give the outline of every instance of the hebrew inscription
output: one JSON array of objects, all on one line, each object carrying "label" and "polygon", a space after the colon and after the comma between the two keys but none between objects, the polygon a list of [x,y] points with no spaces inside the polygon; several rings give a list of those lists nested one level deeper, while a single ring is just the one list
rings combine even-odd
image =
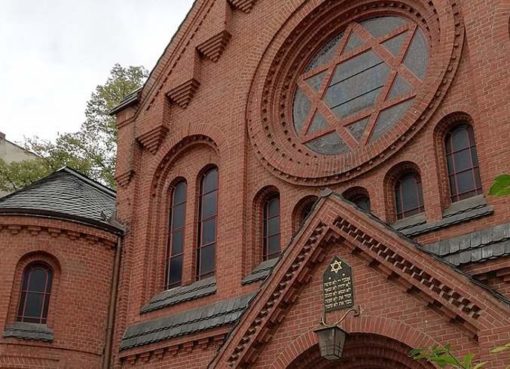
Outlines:
[{"label": "hebrew inscription", "polygon": [[324,307],[326,312],[350,308],[354,306],[354,298],[353,289],[352,268],[338,257],[334,257],[323,275]]}]

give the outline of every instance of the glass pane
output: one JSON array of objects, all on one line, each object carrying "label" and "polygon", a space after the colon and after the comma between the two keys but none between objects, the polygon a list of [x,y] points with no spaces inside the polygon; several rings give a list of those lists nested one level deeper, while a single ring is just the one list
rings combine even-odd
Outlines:
[{"label": "glass pane", "polygon": [[327,63],[331,60],[334,54],[337,49],[341,39],[344,33],[341,33],[335,37],[324,46],[315,57],[314,57],[305,70],[307,72],[317,67]]},{"label": "glass pane", "polygon": [[456,172],[454,172],[455,165],[454,167],[453,155],[451,154],[449,155],[447,155],[447,162],[448,174],[452,174]]},{"label": "glass pane", "polygon": [[404,63],[416,76],[423,80],[426,75],[429,57],[428,50],[427,41],[423,32],[418,28],[414,36],[405,58]]},{"label": "glass pane", "polygon": [[207,193],[213,191],[217,189],[218,177],[218,171],[216,168],[208,171],[205,176],[203,180],[202,194],[203,193]]},{"label": "glass pane", "polygon": [[201,245],[205,245],[216,241],[216,218],[214,218],[209,220],[202,223],[202,234]]},{"label": "glass pane", "polygon": [[304,122],[310,111],[311,104],[307,96],[298,88],[294,99],[293,112],[294,126],[297,133],[301,132]]},{"label": "glass pane", "polygon": [[356,198],[355,198],[353,202],[361,209],[366,211],[370,211],[370,201],[368,197],[364,196],[360,196]]},{"label": "glass pane", "polygon": [[398,55],[402,48],[404,41],[406,38],[408,34],[406,31],[405,33],[401,34],[386,41],[382,44],[395,56],[399,56]]},{"label": "glass pane", "polygon": [[450,189],[450,190],[452,197],[455,197],[457,194],[456,179],[457,178],[453,175],[449,177]]},{"label": "glass pane", "polygon": [[274,254],[276,254],[280,252],[280,236],[279,234],[272,237],[268,238],[267,250],[267,254],[268,256]]},{"label": "glass pane", "polygon": [[273,217],[280,214],[280,202],[278,197],[276,197],[268,201],[267,206],[267,217]]},{"label": "glass pane", "polygon": [[333,78],[332,77],[331,85],[335,84],[360,73],[384,62],[372,51],[368,51],[349,60],[343,63],[336,67]]},{"label": "glass pane", "polygon": [[183,180],[176,185],[174,189],[173,200],[173,205],[179,204],[185,202],[186,200],[186,189],[187,185]]},{"label": "glass pane", "polygon": [[390,33],[399,27],[404,25],[407,23],[404,19],[397,17],[379,17],[362,22],[361,25],[371,33],[374,37],[378,37],[383,36]]},{"label": "glass pane", "polygon": [[46,288],[47,274],[46,270],[40,267],[36,267],[32,269],[31,270],[29,280],[28,290],[34,292],[45,292]]},{"label": "glass pane", "polygon": [[199,276],[204,276],[214,272],[215,268],[215,244],[210,245],[200,249],[200,265]]},{"label": "glass pane", "polygon": [[212,192],[205,195],[202,198],[202,209],[201,214],[202,212],[201,220],[206,219],[212,216],[215,216],[217,211],[217,192]]},{"label": "glass pane", "polygon": [[172,229],[182,228],[184,226],[185,222],[185,204],[183,203],[179,205],[178,205],[173,208],[172,221]]},{"label": "glass pane", "polygon": [[179,230],[174,232],[173,231],[171,243],[172,241],[171,255],[175,255],[180,254],[183,252],[183,245],[184,241],[183,236],[184,238],[184,232],[183,230]]},{"label": "glass pane", "polygon": [[461,172],[472,168],[471,154],[471,150],[467,149],[466,150],[462,150],[452,154],[454,160],[455,166],[455,171],[457,172]]},{"label": "glass pane", "polygon": [[471,150],[471,154],[473,165],[473,166],[478,167],[479,165],[477,154],[476,147],[472,147]]},{"label": "glass pane", "polygon": [[347,127],[350,132],[353,136],[355,138],[358,140],[362,137],[366,127],[369,120],[369,118],[367,118],[352,124]]},{"label": "glass pane", "polygon": [[24,314],[25,316],[34,317],[40,317],[41,315],[42,310],[43,298],[44,295],[41,293],[27,293],[27,295]]},{"label": "glass pane", "polygon": [[310,78],[306,79],[307,84],[313,89],[318,92],[320,88],[323,80],[326,75],[326,71],[324,71]]},{"label": "glass pane", "polygon": [[460,194],[474,190],[476,186],[474,182],[473,172],[470,170],[465,172],[459,173],[456,175],[457,183],[459,194]]},{"label": "glass pane", "polygon": [[409,100],[394,106],[381,112],[374,127],[370,141],[371,143],[377,139],[392,128],[403,116],[405,113],[411,106],[413,102],[413,99]]},{"label": "glass pane", "polygon": [[398,75],[395,80],[389,94],[389,99],[392,99],[397,97],[402,96],[410,92],[411,91],[411,87],[407,81],[399,75]]},{"label": "glass pane", "polygon": [[183,258],[182,256],[179,256],[171,258],[170,262],[168,279],[168,286],[174,286],[180,284],[182,275],[182,266]]},{"label": "glass pane", "polygon": [[388,78],[389,72],[389,67],[385,64],[379,64],[373,67],[331,86],[327,91],[325,98],[327,103],[333,110],[337,116],[344,117],[359,111],[374,104],[375,101]]},{"label": "glass pane", "polygon": [[402,178],[400,182],[401,186],[402,199],[404,211],[407,211],[418,208],[421,206],[419,202],[418,187],[416,179],[414,176],[407,176]]},{"label": "glass pane", "polygon": [[350,151],[349,147],[343,142],[336,132],[329,133],[330,134],[323,136],[308,143],[305,145],[315,152],[327,155],[331,155],[343,153]]},{"label": "glass pane", "polygon": [[313,120],[307,133],[309,134],[312,133],[323,130],[329,127],[326,121],[322,115],[318,112],[315,115]]},{"label": "glass pane", "polygon": [[26,293],[24,292],[22,292],[20,298],[20,302],[18,310],[18,317],[21,317],[23,314],[23,312],[25,304]]},{"label": "glass pane", "polygon": [[347,44],[344,49],[344,53],[348,52],[355,49],[359,47],[363,44],[363,41],[353,32],[350,36]]},{"label": "glass pane", "polygon": [[466,148],[470,147],[471,145],[469,138],[468,130],[467,130],[466,126],[461,126],[454,129],[451,133],[452,147],[452,151],[457,151]]},{"label": "glass pane", "polygon": [[272,236],[280,233],[280,217],[278,216],[271,218],[267,221],[267,234],[268,236]]}]

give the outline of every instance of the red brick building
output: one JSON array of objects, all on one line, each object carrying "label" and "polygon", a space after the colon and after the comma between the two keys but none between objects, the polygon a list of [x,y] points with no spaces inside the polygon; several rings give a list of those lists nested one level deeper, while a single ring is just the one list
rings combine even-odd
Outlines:
[{"label": "red brick building", "polygon": [[[130,95],[115,111],[119,131],[117,172],[116,217],[98,215],[99,205],[77,222],[65,207],[60,218],[41,210],[39,190],[16,193],[6,199],[28,198],[25,211],[0,201],[2,273],[0,315],[5,323],[0,346],[0,367],[99,368],[338,368],[432,368],[408,357],[409,349],[450,342],[459,355],[471,352],[494,369],[502,369],[508,358],[489,354],[491,347],[510,341],[510,199],[486,196],[494,177],[509,169],[509,105],[510,2],[502,0],[321,1],[317,0],[197,0],[142,89]],[[46,321],[25,322],[20,294],[34,291],[22,287],[31,260],[47,267],[59,284],[56,298],[52,289],[47,310]],[[315,330],[320,327],[324,310],[328,324],[343,318],[351,304],[360,307],[360,316],[348,315],[339,325],[348,334],[340,361],[322,359]],[[349,270],[353,271],[351,290],[341,296],[323,281],[323,274]],[[89,193],[77,208],[87,210],[92,197]],[[45,246],[40,258],[30,259],[40,244]],[[80,282],[80,273],[91,275],[88,283]],[[66,188],[49,198],[65,198]],[[62,229],[57,237],[52,238],[53,229]],[[75,295],[64,292],[65,282]],[[92,261],[79,267],[80,259]]]}]

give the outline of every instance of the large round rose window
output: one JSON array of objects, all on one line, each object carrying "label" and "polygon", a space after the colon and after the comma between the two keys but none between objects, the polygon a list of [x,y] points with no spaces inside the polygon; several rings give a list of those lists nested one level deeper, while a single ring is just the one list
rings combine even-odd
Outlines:
[{"label": "large round rose window", "polygon": [[296,80],[298,85],[293,104],[293,123],[296,134],[301,142],[316,153],[330,155],[343,154],[365,145],[371,144],[394,127],[412,105],[417,92],[426,76],[429,57],[427,40],[423,32],[415,23],[400,17],[385,16],[349,24],[344,31],[329,41],[312,59]]},{"label": "large round rose window", "polygon": [[[252,78],[246,113],[248,132],[255,155],[273,174],[291,183],[320,186],[348,181],[367,172],[399,151],[431,120],[452,83],[458,67],[464,41],[463,22],[454,0],[439,0],[435,2],[361,0],[345,1],[305,1],[285,17],[279,13],[281,23],[273,22],[260,32],[260,43],[253,47],[253,59],[258,60],[255,74]],[[246,75],[251,77],[251,69],[247,67]],[[274,35],[268,44],[267,34]]]}]

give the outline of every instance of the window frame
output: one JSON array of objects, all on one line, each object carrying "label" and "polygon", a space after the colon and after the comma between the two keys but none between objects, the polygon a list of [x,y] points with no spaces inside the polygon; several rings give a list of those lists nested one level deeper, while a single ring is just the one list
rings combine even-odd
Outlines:
[{"label": "window frame", "polygon": [[[451,203],[458,202],[484,193],[481,179],[479,157],[473,128],[468,120],[459,120],[448,129],[444,135],[443,146],[445,158],[446,174],[447,184],[449,193],[448,196]],[[468,146],[463,148],[458,149],[454,148],[453,137],[453,133],[461,128],[465,128],[467,132]],[[470,163],[470,167],[457,172],[456,169],[455,155],[468,150]],[[471,186],[469,191],[460,192],[458,175],[471,172]],[[451,157],[452,168],[450,168],[449,161]],[[455,188],[452,187],[452,179],[455,184]],[[477,164],[475,166],[475,158]]]},{"label": "window frame", "polygon": [[[423,193],[423,187],[421,177],[419,173],[413,170],[409,170],[402,173],[396,178],[393,188],[395,215],[397,220],[401,220],[416,215],[423,213],[425,209]],[[416,193],[419,203],[417,207],[410,209],[405,209],[403,199],[403,191],[401,187],[402,180],[410,176],[415,177],[416,188],[414,189]],[[397,197],[397,191],[401,195]],[[400,205],[398,200],[400,197]]]},{"label": "window frame", "polygon": [[[177,287],[182,285],[183,277],[183,269],[185,246],[186,224],[187,196],[188,186],[187,181],[183,178],[178,178],[171,187],[168,227],[168,232],[166,256],[165,279],[165,290]],[[182,259],[181,264],[180,278],[179,282],[170,283],[171,264],[172,260],[179,257]],[[173,225],[175,220],[174,213],[175,207],[184,205],[182,224],[182,227],[174,228]],[[177,254],[172,255],[174,233],[181,232],[182,236],[181,252]],[[182,184],[184,184],[184,201],[177,203],[175,198],[177,187]]]},{"label": "window frame", "polygon": [[[279,257],[281,254],[281,205],[280,197],[279,193],[273,193],[265,199],[263,204],[262,225],[262,240],[263,248],[262,257],[263,261],[271,260],[271,259]],[[278,236],[279,243],[278,252],[274,252],[269,255],[269,239]],[[278,233],[269,234],[269,221],[278,217]],[[278,202],[278,213],[270,217],[269,214],[269,209],[271,202],[277,200]]]},{"label": "window frame", "polygon": [[[216,254],[217,248],[218,226],[218,209],[219,187],[219,170],[216,164],[205,168],[201,173],[199,177],[200,178],[200,182],[198,198],[198,219],[197,236],[196,259],[196,269],[195,274],[196,280],[201,280],[215,275],[216,271]],[[201,250],[207,247],[213,247],[213,267],[212,271],[205,273],[201,272],[202,263],[201,262]],[[216,192],[215,210],[214,214],[203,220],[203,208],[204,197]],[[203,235],[204,223],[214,219],[214,240],[206,244],[203,244]],[[204,194],[204,184],[208,174],[213,171],[216,171],[216,178],[215,189]]]},{"label": "window frame", "polygon": [[[54,283],[55,272],[52,266],[43,261],[37,260],[31,262],[25,266],[21,274],[20,289],[20,293],[18,299],[18,305],[15,314],[15,320],[18,322],[22,322],[36,324],[47,324],[52,290]],[[30,290],[30,281],[31,273],[37,268],[42,268],[46,273],[45,286],[43,291]],[[39,317],[26,315],[27,303],[30,294],[41,294],[44,296],[39,308],[40,308],[40,312]]]}]

